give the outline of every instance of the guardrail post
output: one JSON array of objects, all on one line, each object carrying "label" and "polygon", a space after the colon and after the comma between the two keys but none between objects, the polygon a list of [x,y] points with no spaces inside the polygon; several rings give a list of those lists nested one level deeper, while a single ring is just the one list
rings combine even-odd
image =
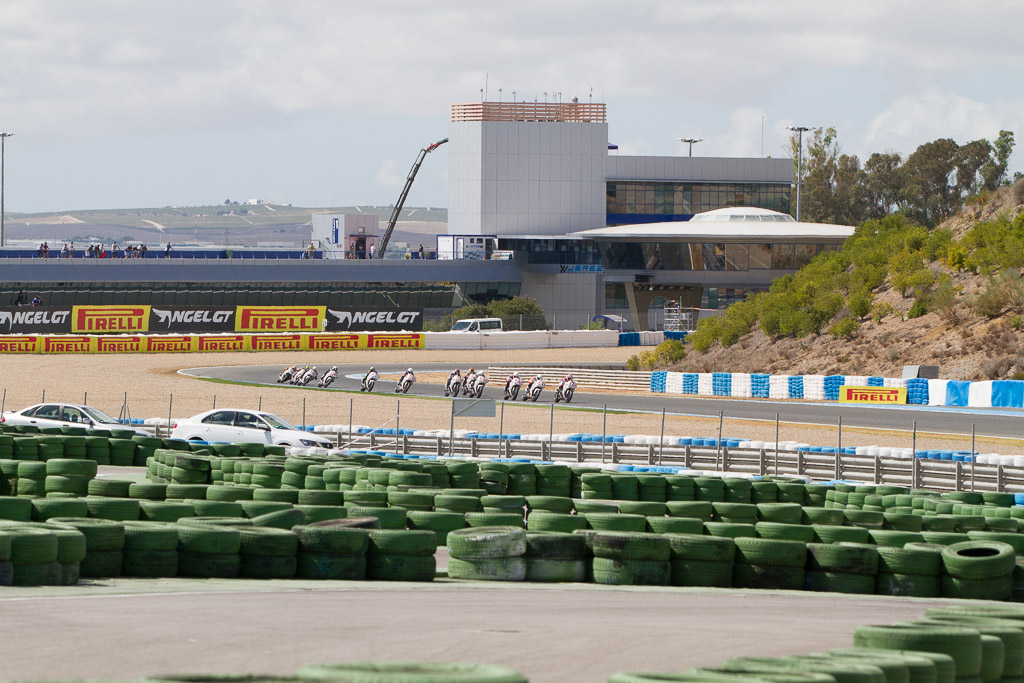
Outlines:
[{"label": "guardrail post", "polygon": [[513,453],[514,453],[513,449],[512,440],[506,438],[505,443],[505,458],[509,458],[513,457]]},{"label": "guardrail post", "polygon": [[471,443],[470,453],[471,457],[477,457],[477,440],[474,436],[474,438],[470,439]]},{"label": "guardrail post", "polygon": [[373,449],[376,447],[376,435],[375,430],[372,430],[369,435],[370,437],[370,448]]},{"label": "guardrail post", "polygon": [[611,461],[613,464],[618,462],[618,443],[614,442],[612,444],[612,459]]},{"label": "guardrail post", "polygon": [[837,451],[835,455],[834,466],[834,479],[839,480],[841,479],[841,453]]},{"label": "guardrail post", "polygon": [[688,443],[684,448],[684,464],[686,468],[690,468],[692,464],[692,454],[691,447]]},{"label": "guardrail post", "polygon": [[765,476],[766,472],[765,461],[765,457],[766,455],[765,450],[763,447],[759,449],[759,463],[758,472],[759,476]]},{"label": "guardrail post", "polygon": [[402,454],[404,455],[409,453],[409,446],[408,435],[402,435]]},{"label": "guardrail post", "polygon": [[917,458],[915,452],[915,456],[912,462],[912,484],[911,488],[920,488],[920,470],[919,459]]},{"label": "guardrail post", "polygon": [[722,472],[729,472],[729,450],[726,446],[721,448],[722,462]]},{"label": "guardrail post", "polygon": [[880,478],[880,472],[881,460],[880,456],[875,456],[874,462],[873,473],[873,483],[877,485],[881,483]]},{"label": "guardrail post", "polygon": [[955,491],[962,491],[962,461],[955,461]]},{"label": "guardrail post", "polygon": [[436,455],[439,457],[443,456],[443,446],[442,437],[436,437],[437,441],[436,446]]},{"label": "guardrail post", "polygon": [[1001,493],[1004,489],[1004,468],[1002,464],[997,464],[996,469],[996,491]]},{"label": "guardrail post", "polygon": [[648,465],[654,465],[654,461],[655,455],[654,448],[653,444],[648,444]]},{"label": "guardrail post", "polygon": [[803,454],[802,450],[798,449],[797,454],[797,475],[803,475],[804,469]]},{"label": "guardrail post", "polygon": [[584,458],[584,453],[583,446],[582,442],[576,442],[576,449],[577,452],[576,457],[576,462],[583,462]]}]

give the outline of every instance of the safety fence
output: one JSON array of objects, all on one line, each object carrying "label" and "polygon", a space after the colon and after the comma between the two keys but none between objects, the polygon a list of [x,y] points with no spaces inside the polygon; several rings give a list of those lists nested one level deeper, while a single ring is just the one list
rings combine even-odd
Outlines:
[{"label": "safety fence", "polygon": [[907,379],[872,376],[824,375],[774,375],[754,373],[691,373],[659,371],[652,373],[650,391],[658,393],[684,394],[746,398],[799,399],[822,401],[838,401],[843,386],[906,389],[906,404],[963,407],[991,407],[1024,408],[1024,380],[967,381],[915,378]]},{"label": "safety fence", "polygon": [[642,332],[625,332],[619,333],[619,346],[656,346],[666,340],[675,340],[684,341],[688,332],[684,331],[646,331]]},{"label": "safety fence", "polygon": [[536,375],[545,375],[550,386],[571,372],[578,387],[636,391],[642,392],[647,390],[650,385],[651,372],[586,369],[563,367],[500,365],[493,365],[488,368],[492,383],[502,381],[514,372],[518,372],[524,382]]},{"label": "safety fence", "polygon": [[1024,460],[1019,465],[990,463],[825,453],[767,447],[668,445],[664,443],[626,443],[618,441],[570,441],[548,440],[548,434],[513,434],[507,435],[468,433],[453,437],[446,430],[370,430],[340,425],[321,425],[313,428],[317,433],[332,435],[350,448],[382,449],[385,453],[416,454],[432,457],[518,458],[596,464],[623,471],[675,472],[681,469],[703,472],[729,473],[740,476],[795,476],[822,482],[843,481],[956,491],[1024,492]]}]

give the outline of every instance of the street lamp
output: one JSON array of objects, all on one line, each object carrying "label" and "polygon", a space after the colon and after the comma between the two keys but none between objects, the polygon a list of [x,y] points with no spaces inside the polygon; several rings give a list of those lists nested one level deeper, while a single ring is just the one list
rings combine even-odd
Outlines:
[{"label": "street lamp", "polygon": [[796,219],[799,223],[801,214],[801,194],[802,172],[802,134],[812,129],[805,126],[790,126],[786,129],[798,133],[798,165],[797,186],[796,209]]},{"label": "street lamp", "polygon": [[5,217],[4,198],[4,178],[5,174],[4,161],[4,150],[6,138],[14,136],[14,133],[0,132],[0,247],[4,246],[5,237],[4,226]]},{"label": "street lamp", "polygon": [[689,152],[688,156],[692,158],[692,148],[693,144],[698,143],[702,141],[702,139],[690,138],[680,138],[679,141],[685,143],[689,144]]}]

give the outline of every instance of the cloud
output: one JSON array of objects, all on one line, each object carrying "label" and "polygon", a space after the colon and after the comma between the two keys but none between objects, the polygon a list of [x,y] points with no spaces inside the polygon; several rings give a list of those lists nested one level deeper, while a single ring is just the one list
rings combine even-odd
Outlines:
[{"label": "cloud", "polygon": [[378,186],[390,188],[396,188],[401,186],[405,182],[405,177],[399,174],[396,170],[395,161],[388,159],[382,162],[375,177],[375,181]]}]

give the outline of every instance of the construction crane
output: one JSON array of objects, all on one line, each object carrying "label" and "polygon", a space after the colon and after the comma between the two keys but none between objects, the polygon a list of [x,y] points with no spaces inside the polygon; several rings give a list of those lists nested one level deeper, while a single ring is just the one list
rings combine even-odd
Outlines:
[{"label": "construction crane", "polygon": [[414,181],[426,155],[448,142],[447,137],[428,146],[420,151],[408,175],[404,186],[389,219],[383,236],[376,252],[376,258],[383,259],[392,233]]}]

